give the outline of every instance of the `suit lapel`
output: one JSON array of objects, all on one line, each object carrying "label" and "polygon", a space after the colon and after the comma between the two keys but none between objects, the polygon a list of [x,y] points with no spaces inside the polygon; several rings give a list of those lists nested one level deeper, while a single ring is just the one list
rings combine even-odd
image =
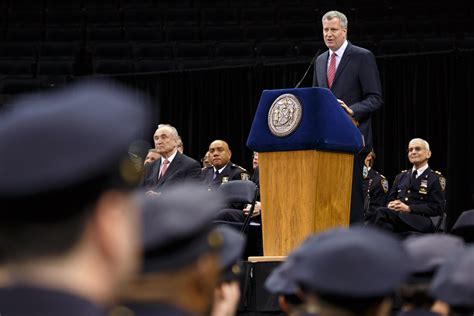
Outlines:
[{"label": "suit lapel", "polygon": [[327,77],[327,71],[328,57],[329,55],[327,51],[322,55],[321,59],[323,60],[323,63],[321,63],[317,64],[317,77],[320,78],[320,85],[318,82],[318,86],[324,88],[328,88]]},{"label": "suit lapel", "polygon": [[165,181],[169,178],[175,173],[179,170],[179,167],[181,163],[181,157],[179,152],[177,152],[177,153],[173,160],[168,167],[167,171],[166,172],[163,177],[158,181],[161,182],[161,183]]},{"label": "suit lapel", "polygon": [[159,173],[161,166],[161,157],[159,160],[154,163],[153,162],[151,173],[150,172],[152,178],[152,182],[153,186],[154,186],[158,185],[159,179],[158,180]]},{"label": "suit lapel", "polygon": [[351,57],[352,49],[352,45],[349,43],[348,43],[338,67],[337,68],[332,87],[332,91],[334,89],[337,83],[338,79],[341,75],[341,74],[348,63]]}]

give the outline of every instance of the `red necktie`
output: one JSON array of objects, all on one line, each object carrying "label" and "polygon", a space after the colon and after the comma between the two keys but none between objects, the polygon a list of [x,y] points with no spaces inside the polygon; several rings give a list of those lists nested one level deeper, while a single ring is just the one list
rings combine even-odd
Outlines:
[{"label": "red necktie", "polygon": [[331,55],[330,61],[327,74],[328,82],[328,87],[331,88],[332,86],[336,71],[336,54],[334,51]]},{"label": "red necktie", "polygon": [[168,168],[169,162],[167,159],[165,159],[162,164],[160,168],[159,179],[163,177],[166,172],[167,168]]}]

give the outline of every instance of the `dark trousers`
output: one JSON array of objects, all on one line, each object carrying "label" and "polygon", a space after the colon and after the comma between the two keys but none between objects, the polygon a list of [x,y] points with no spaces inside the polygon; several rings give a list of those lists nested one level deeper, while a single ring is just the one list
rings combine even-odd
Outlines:
[{"label": "dark trousers", "polygon": [[376,210],[375,224],[380,227],[395,233],[419,232],[423,233],[427,233],[434,232],[434,226],[429,218],[414,214],[406,214],[394,211],[386,207],[381,207]]},{"label": "dark trousers", "polygon": [[354,154],[353,174],[352,185],[351,203],[350,210],[350,224],[360,223],[364,223],[364,197],[362,185],[363,181],[363,164],[367,153]]}]

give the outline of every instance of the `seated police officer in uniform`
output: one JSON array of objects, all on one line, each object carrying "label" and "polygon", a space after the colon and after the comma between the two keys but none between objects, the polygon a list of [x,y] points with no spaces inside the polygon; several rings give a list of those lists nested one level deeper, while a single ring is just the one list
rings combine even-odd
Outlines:
[{"label": "seated police officer in uniform", "polygon": [[[106,315],[105,308],[116,299],[117,288],[137,271],[139,260],[140,215],[136,196],[133,192],[141,177],[128,157],[129,144],[139,137],[146,123],[147,112],[140,99],[130,92],[111,87],[101,82],[80,83],[62,90],[21,98],[14,106],[5,108],[0,115],[0,254],[0,264],[5,270],[7,279],[0,289],[0,314],[9,316],[58,315],[86,315],[91,316]],[[117,125],[121,130],[117,136]]]},{"label": "seated police officer in uniform", "polygon": [[223,183],[234,180],[249,180],[249,175],[244,168],[235,164],[230,161],[232,153],[227,143],[222,140],[215,140],[210,144],[208,153],[212,166],[202,169],[202,177],[209,190],[213,190],[218,188]]},{"label": "seated police officer in uniform", "polygon": [[411,264],[410,259],[397,238],[383,231],[367,226],[354,226],[348,229],[334,229],[323,233],[317,238],[311,240],[304,250],[294,257],[293,269],[288,272],[288,277],[297,284],[304,296],[304,303],[308,311],[323,316],[343,315],[348,316],[389,316],[391,312],[392,296],[397,287],[405,280],[408,275]]},{"label": "seated police officer in uniform", "polygon": [[430,290],[431,295],[448,305],[448,314],[451,316],[463,315],[470,316],[474,315],[474,275],[473,271],[474,263],[474,246],[468,246],[462,252],[446,261],[440,268],[433,280]]},{"label": "seated police officer in uniform", "polygon": [[220,274],[219,263],[219,253],[222,248],[223,238],[220,232],[214,229],[212,221],[214,214],[222,205],[222,200],[218,192],[210,192],[201,185],[180,185],[169,189],[160,196],[149,196],[145,198],[142,217],[143,227],[143,261],[141,273],[133,279],[123,288],[121,298],[122,307],[116,307],[110,315],[127,315],[123,309],[132,311],[131,315],[141,316],[156,315],[181,315],[199,316],[209,315],[213,306],[215,288],[218,284]]},{"label": "seated police officer in uniform", "polygon": [[364,217],[366,221],[370,221],[375,215],[375,210],[379,207],[385,206],[386,197],[389,187],[387,179],[381,174],[372,168],[374,162],[376,157],[375,153],[372,149],[368,154],[365,159],[364,163],[363,172],[363,181],[362,185],[364,196]]},{"label": "seated police officer in uniform", "polygon": [[429,292],[430,285],[439,268],[448,260],[456,256],[464,250],[464,244],[463,240],[457,237],[444,234],[424,234],[422,235],[412,236],[403,241],[403,245],[413,263],[410,270],[410,275],[407,281],[401,285],[398,292],[401,299],[401,310],[397,316],[438,316],[441,315],[432,310],[435,306],[436,300]]},{"label": "seated police officer in uniform", "polygon": [[279,305],[282,311],[287,315],[309,315],[308,313],[307,306],[305,306],[297,284],[291,277],[291,271],[295,269],[294,264],[298,261],[298,257],[306,253],[307,249],[311,249],[311,245],[319,238],[325,234],[319,235],[312,235],[305,239],[303,243],[299,246],[277,267],[273,270],[267,278],[264,285],[267,291],[278,296]]},{"label": "seated police officer in uniform", "polygon": [[375,224],[394,232],[401,233],[416,231],[414,232],[428,233],[434,231],[434,226],[430,218],[432,216],[442,216],[444,211],[445,203],[445,191],[446,179],[438,172],[436,172],[429,167],[428,160],[431,156],[431,152],[427,141],[416,137],[409,142],[408,151],[408,159],[413,165],[412,169],[402,171],[395,179],[389,194],[387,207],[381,207],[376,210]]}]

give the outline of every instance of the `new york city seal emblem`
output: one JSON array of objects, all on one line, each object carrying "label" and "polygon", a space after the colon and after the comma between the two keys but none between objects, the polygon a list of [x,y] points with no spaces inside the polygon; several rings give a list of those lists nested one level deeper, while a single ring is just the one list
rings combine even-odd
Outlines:
[{"label": "new york city seal emblem", "polygon": [[275,100],[270,108],[268,115],[268,124],[269,128],[273,135],[280,137],[286,136],[292,133],[299,126],[302,116],[302,107],[297,97],[292,94],[282,94]]}]

